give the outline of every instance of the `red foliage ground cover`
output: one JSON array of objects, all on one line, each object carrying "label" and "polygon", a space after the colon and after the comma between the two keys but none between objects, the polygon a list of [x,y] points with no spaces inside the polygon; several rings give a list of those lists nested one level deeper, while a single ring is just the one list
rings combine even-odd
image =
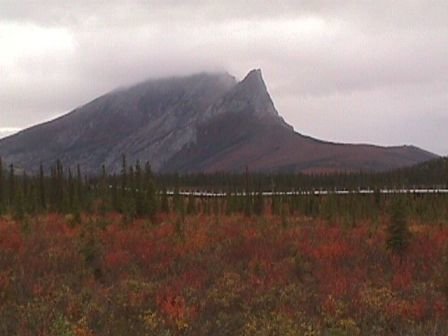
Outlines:
[{"label": "red foliage ground cover", "polygon": [[296,217],[287,218],[287,225],[278,217],[210,216],[188,216],[184,222],[173,215],[160,216],[155,223],[145,220],[129,221],[111,213],[105,217],[84,216],[80,224],[69,217],[48,215],[18,222],[8,218],[0,219],[0,335],[319,335],[350,335],[367,334],[390,335],[447,335],[448,264],[447,259],[448,227],[429,224],[415,224],[411,226],[412,236],[410,247],[402,257],[393,255],[385,247],[385,225],[361,223],[349,228],[327,222]]}]

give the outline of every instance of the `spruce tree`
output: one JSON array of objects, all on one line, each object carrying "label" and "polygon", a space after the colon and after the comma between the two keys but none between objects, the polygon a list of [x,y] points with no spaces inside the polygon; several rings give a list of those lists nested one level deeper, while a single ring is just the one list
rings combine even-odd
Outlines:
[{"label": "spruce tree", "polygon": [[121,179],[121,186],[122,196],[124,199],[126,191],[126,190],[128,186],[127,183],[127,163],[125,154],[123,154],[122,156],[122,160]]},{"label": "spruce tree", "polygon": [[24,212],[28,212],[30,210],[32,201],[30,196],[30,188],[31,190],[30,183],[28,176],[24,170],[22,177],[22,199]]},{"label": "spruce tree", "polygon": [[127,200],[128,178],[128,170],[126,158],[125,154],[122,154],[122,164],[120,178],[120,195],[119,199],[120,207],[120,212],[124,214],[127,210]]},{"label": "spruce tree", "polygon": [[380,188],[376,188],[374,191],[374,200],[375,206],[377,210],[380,210],[381,206],[382,199],[381,198],[381,190]]},{"label": "spruce tree", "polygon": [[117,179],[115,175],[115,173],[112,177],[111,182],[112,180],[112,187],[111,185],[112,191],[111,189],[112,205],[114,211],[120,212],[120,201],[119,194],[117,188]]},{"label": "spruce tree", "polygon": [[144,185],[144,189],[145,194],[144,201],[145,214],[151,218],[155,218],[154,217],[157,212],[158,208],[157,195],[156,197],[157,192],[152,171],[149,162],[146,162],[145,166],[144,181],[145,179]]},{"label": "spruce tree", "polygon": [[226,215],[229,215],[234,211],[233,206],[233,198],[232,194],[228,191],[225,198],[226,198],[225,205]]},{"label": "spruce tree", "polygon": [[77,168],[76,188],[77,201],[78,200],[80,207],[82,207],[84,203],[84,195],[83,178],[80,165],[78,163]]},{"label": "spruce tree", "polygon": [[56,175],[54,166],[53,165],[50,169],[49,189],[49,203],[51,210],[54,210],[57,197],[56,188]]},{"label": "spruce tree", "polygon": [[263,215],[264,209],[264,202],[263,195],[261,191],[258,191],[256,195],[255,194],[254,207],[254,213],[259,216],[262,215]]},{"label": "spruce tree", "polygon": [[273,215],[277,215],[280,214],[280,209],[281,205],[280,196],[274,191],[271,198],[271,212]]},{"label": "spruce tree", "polygon": [[134,167],[130,165],[128,173],[128,190],[126,191],[125,206],[125,214],[130,218],[134,218],[136,214],[136,196],[137,190],[135,180],[135,174]]},{"label": "spruce tree", "polygon": [[244,212],[246,216],[250,216],[252,213],[252,197],[250,189],[249,175],[249,171],[247,166],[246,165],[245,178],[245,195]]},{"label": "spruce tree", "polygon": [[105,165],[103,164],[101,168],[101,177],[99,182],[98,195],[98,199],[100,200],[99,209],[100,214],[103,215],[107,212],[109,203],[108,194],[109,196],[108,190],[107,175]]},{"label": "spruce tree", "polygon": [[63,212],[66,204],[66,200],[64,196],[64,176],[62,162],[58,159],[56,162],[55,166],[52,170],[52,201],[55,211],[59,212]]},{"label": "spruce tree", "polygon": [[10,165],[9,178],[9,195],[8,193],[9,199],[9,206],[12,208],[14,204],[15,198],[15,177],[14,168],[13,164]]},{"label": "spruce tree", "polygon": [[39,188],[38,186],[39,192],[39,207],[42,209],[40,210],[45,210],[47,206],[46,196],[45,183],[44,169],[42,164],[41,162],[39,169]]},{"label": "spruce tree", "polygon": [[220,213],[220,209],[219,198],[215,197],[213,197],[211,198],[212,202],[212,206],[213,214],[216,216],[214,217],[218,217]]},{"label": "spruce tree", "polygon": [[408,227],[406,209],[404,202],[400,199],[397,199],[392,205],[391,212],[391,216],[390,221],[387,232],[387,239],[386,244],[388,249],[393,253],[399,255],[401,260],[404,253],[408,247],[410,242],[410,232]]},{"label": "spruce tree", "polygon": [[177,214],[181,214],[181,213],[183,210],[183,200],[181,195],[180,194],[178,186],[176,181],[176,185],[174,189],[173,196],[173,204],[174,210]]},{"label": "spruce tree", "polygon": [[35,214],[39,209],[39,204],[38,187],[37,180],[33,178],[30,182],[27,203],[27,213],[31,214]]},{"label": "spruce tree", "polygon": [[196,214],[196,200],[194,196],[195,195],[190,194],[188,197],[187,208],[187,213],[188,215],[192,215]]},{"label": "spruce tree", "polygon": [[134,199],[136,215],[140,217],[144,216],[146,213],[144,195],[145,195],[142,178],[143,179],[141,166],[139,160],[137,160],[135,167],[134,181],[133,190]]},{"label": "spruce tree", "polygon": [[13,206],[13,212],[14,216],[17,220],[21,220],[23,219],[25,215],[24,196],[23,188],[20,188],[20,186],[16,188],[12,206]]},{"label": "spruce tree", "polygon": [[162,190],[161,199],[161,212],[165,213],[169,213],[170,211],[168,198],[167,191],[165,188]]},{"label": "spruce tree", "polygon": [[68,185],[67,210],[68,208],[70,212],[73,212],[74,209],[73,204],[74,206],[75,194],[75,184],[71,169],[69,167],[68,174],[68,179],[67,183]]},{"label": "spruce tree", "polygon": [[105,199],[108,192],[108,178],[105,165],[103,164],[102,163],[101,170],[101,176],[99,189],[101,198],[102,198],[104,202],[104,198]]}]

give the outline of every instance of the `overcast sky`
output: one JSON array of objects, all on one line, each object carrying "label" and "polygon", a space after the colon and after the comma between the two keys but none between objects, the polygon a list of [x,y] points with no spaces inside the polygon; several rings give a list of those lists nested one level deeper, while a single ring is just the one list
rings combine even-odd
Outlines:
[{"label": "overcast sky", "polygon": [[448,1],[384,0],[285,1],[265,0],[228,1],[174,0],[118,1],[0,0],[0,136],[58,116],[112,89],[154,77],[189,74],[201,71],[227,71],[240,79],[252,68],[261,68],[271,95],[280,114],[301,133],[329,140],[345,142],[366,142],[384,145],[413,144],[443,155],[448,155]]}]

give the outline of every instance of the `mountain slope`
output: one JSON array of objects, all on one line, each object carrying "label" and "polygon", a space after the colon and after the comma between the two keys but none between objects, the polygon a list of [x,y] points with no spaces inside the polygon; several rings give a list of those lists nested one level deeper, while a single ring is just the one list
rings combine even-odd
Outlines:
[{"label": "mountain slope", "polygon": [[194,126],[212,103],[237,83],[229,74],[200,74],[184,78],[174,78],[151,81],[126,89],[107,94],[87,104],[56,120],[30,128],[0,141],[0,154],[7,162],[12,162],[29,170],[35,170],[41,161],[48,166],[59,158],[67,165],[80,164],[87,172],[97,172],[103,163],[111,170],[119,170],[121,153],[126,153],[129,160],[150,160],[156,171],[163,161],[179,150],[186,144],[194,140]]},{"label": "mountain slope", "polygon": [[269,95],[260,70],[253,70],[239,83],[229,74],[202,74],[181,78],[154,80],[107,94],[87,104],[56,120],[30,128],[6,139],[0,140],[0,155],[8,162],[12,162],[34,172],[42,161],[46,167],[59,158],[68,166],[80,164],[85,171],[96,174],[103,163],[109,171],[119,171],[121,156],[124,152],[131,163],[136,160],[149,161],[155,170],[160,172],[171,171],[187,172],[242,171],[247,165],[251,170],[264,171],[289,171],[318,172],[367,170],[380,171],[409,166],[435,158],[433,154],[414,147],[383,147],[367,145],[337,144],[322,141],[298,134],[279,115]]},{"label": "mountain slope", "polygon": [[[243,171],[246,166],[253,171],[323,172],[346,171],[378,171],[389,170],[412,165],[432,159],[438,156],[412,146],[384,147],[369,145],[339,144],[327,142],[304,136],[296,132],[280,118],[272,103],[259,71],[252,71],[247,77],[219,101],[218,106],[227,112],[205,122],[198,129],[197,141],[176,154],[162,168],[168,171],[206,172],[223,171]],[[258,87],[255,99],[250,92],[240,88],[242,86],[246,87],[246,81],[250,81],[250,87]],[[257,101],[244,104],[254,99]],[[265,104],[258,104],[261,100]]]}]

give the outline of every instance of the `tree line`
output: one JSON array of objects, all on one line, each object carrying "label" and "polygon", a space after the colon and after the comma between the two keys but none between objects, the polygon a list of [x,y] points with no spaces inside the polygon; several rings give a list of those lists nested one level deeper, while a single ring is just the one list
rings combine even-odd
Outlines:
[{"label": "tree line", "polygon": [[[219,215],[237,213],[243,213],[248,216],[270,214],[287,217],[293,215],[297,215],[343,222],[349,225],[360,220],[379,218],[390,210],[391,204],[399,198],[411,216],[425,221],[448,218],[448,201],[446,195],[385,195],[379,193],[379,187],[405,187],[436,185],[445,186],[448,179],[448,160],[442,159],[414,167],[391,172],[371,174],[364,173],[348,174],[307,175],[301,174],[262,174],[246,172],[242,174],[226,174],[154,175],[149,163],[142,164],[138,161],[130,165],[123,154],[120,174],[108,173],[104,165],[97,176],[86,176],[80,167],[64,167],[59,159],[47,170],[41,164],[38,175],[27,175],[25,171],[20,173],[13,165],[5,166],[0,159],[0,214],[12,214],[19,217],[29,214],[52,212],[72,214],[77,218],[84,212],[96,212],[104,214],[108,212],[118,212],[128,217],[146,217],[154,219],[157,214],[174,212],[180,215],[203,213]],[[277,195],[275,191],[298,190],[309,190],[323,188],[354,189],[360,187],[375,189],[373,194],[363,195]],[[207,197],[181,196],[179,190],[221,190],[226,196],[221,198]],[[272,197],[262,197],[262,191],[274,191]],[[235,192],[245,192],[245,196],[236,196]]]},{"label": "tree line", "polygon": [[157,192],[153,174],[149,163],[143,165],[138,161],[132,165],[128,165],[123,154],[121,174],[108,174],[104,166],[98,176],[91,177],[84,175],[79,164],[75,169],[65,168],[59,159],[47,171],[41,164],[38,175],[28,175],[25,171],[21,173],[13,164],[5,167],[0,157],[0,214],[10,213],[20,217],[26,214],[33,214],[45,212],[70,213],[79,216],[81,212],[97,211],[104,213],[110,211],[115,211],[131,216],[154,216],[157,210],[158,202]]},{"label": "tree line", "polygon": [[[380,189],[409,188],[448,187],[448,158],[441,158],[414,166],[391,171],[374,173],[370,172],[358,171],[313,174],[295,173],[264,173],[250,172],[250,178],[253,188],[268,191],[282,191],[326,189],[324,190],[345,189],[353,190],[362,189]],[[158,176],[158,180],[161,184],[172,187],[179,185],[189,189],[220,191],[243,191],[246,186],[246,172],[239,173],[224,173],[204,174],[200,173],[186,174],[163,174]]]}]

